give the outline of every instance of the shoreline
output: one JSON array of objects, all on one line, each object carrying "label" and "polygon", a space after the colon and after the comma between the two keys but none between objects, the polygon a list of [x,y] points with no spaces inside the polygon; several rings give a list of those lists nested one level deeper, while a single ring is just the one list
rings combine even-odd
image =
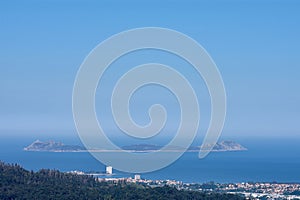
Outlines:
[{"label": "shoreline", "polygon": [[[93,149],[89,150],[29,150],[23,149],[23,151],[32,152],[48,152],[65,153],[63,152],[78,153],[90,152],[101,153],[114,153],[125,152],[123,151],[130,153],[143,153],[160,152],[172,153],[183,152],[199,152],[200,150],[178,150],[121,150],[123,149],[117,150],[91,150]],[[243,149],[239,150],[212,150],[209,152],[233,152],[248,151],[248,149]],[[202,150],[207,152],[209,150]]]}]

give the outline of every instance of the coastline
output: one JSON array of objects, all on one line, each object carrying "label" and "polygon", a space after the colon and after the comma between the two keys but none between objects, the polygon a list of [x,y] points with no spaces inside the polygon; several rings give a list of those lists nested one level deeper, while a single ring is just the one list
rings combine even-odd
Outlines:
[{"label": "coastline", "polygon": [[[181,150],[122,150],[124,149],[108,150],[102,149],[96,150],[90,149],[92,150],[29,150],[23,149],[23,151],[32,152],[54,152],[59,153],[70,152],[75,153],[90,152],[109,153],[127,152],[132,153],[143,153],[160,152],[170,152],[168,153],[177,152],[199,152],[200,150],[185,150],[187,151]],[[235,152],[246,151],[249,149],[243,149],[239,150],[212,150],[209,152]],[[208,150],[201,150],[203,151],[210,151]]]}]

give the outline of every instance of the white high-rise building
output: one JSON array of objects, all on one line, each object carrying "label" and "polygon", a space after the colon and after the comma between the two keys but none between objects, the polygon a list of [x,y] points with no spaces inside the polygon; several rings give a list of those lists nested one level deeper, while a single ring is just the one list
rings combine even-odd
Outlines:
[{"label": "white high-rise building", "polygon": [[141,178],[142,177],[138,174],[135,174],[134,177],[135,180],[140,180]]},{"label": "white high-rise building", "polygon": [[112,170],[113,170],[112,166],[106,166],[106,174],[112,174]]}]

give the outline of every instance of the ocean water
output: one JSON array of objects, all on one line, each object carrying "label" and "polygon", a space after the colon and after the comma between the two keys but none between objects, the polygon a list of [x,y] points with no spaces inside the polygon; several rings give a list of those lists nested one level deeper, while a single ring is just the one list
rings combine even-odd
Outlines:
[{"label": "ocean water", "polygon": [[[259,181],[260,182],[296,182],[300,183],[300,150],[299,139],[292,138],[288,139],[268,139],[254,138],[237,141],[249,149],[248,151],[234,152],[213,152],[203,159],[198,159],[198,153],[194,152],[188,152],[171,165],[163,169],[149,173],[141,174],[142,178],[163,180],[168,179],[181,181],[190,183],[195,182],[201,183],[211,181],[226,183],[233,182]],[[58,153],[54,152],[29,152],[23,151],[24,147],[33,142],[33,138],[27,137],[2,137],[0,139],[0,160],[9,163],[17,163],[29,170],[38,170],[44,168],[57,169],[63,171],[79,170],[82,171],[104,171],[106,167],[87,152],[81,152],[77,153],[71,152]],[[117,177],[126,177],[133,176],[133,174],[124,173],[119,171],[114,171]],[[73,144],[77,140],[66,139],[62,141],[69,144]]]}]

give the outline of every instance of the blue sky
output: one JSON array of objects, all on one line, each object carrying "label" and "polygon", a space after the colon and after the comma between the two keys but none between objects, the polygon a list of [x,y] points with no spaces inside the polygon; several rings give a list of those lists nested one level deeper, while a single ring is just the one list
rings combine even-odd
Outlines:
[{"label": "blue sky", "polygon": [[[193,38],[207,50],[216,63],[223,77],[228,97],[228,108],[227,117],[224,129],[224,136],[240,136],[261,135],[270,137],[277,136],[300,135],[300,22],[300,1],[162,1],[83,1],[57,0],[49,1],[13,1],[0,1],[0,71],[0,134],[4,135],[8,131],[21,131],[25,134],[48,132],[60,134],[68,131],[75,132],[72,116],[72,90],[75,77],[80,65],[89,52],[99,43],[112,35],[128,29],[151,26],[170,28],[181,32]],[[209,101],[205,92],[204,93],[201,117],[205,125],[200,128],[205,129],[209,116]],[[156,51],[145,55],[136,57],[139,62],[146,61],[154,55],[158,58],[177,65],[174,61],[158,55]],[[143,124],[147,120],[142,113],[137,113],[132,115]],[[143,93],[137,93],[137,102],[145,102]],[[167,93],[165,98],[155,99],[165,102],[171,102]],[[187,79],[194,79],[193,74],[187,71]],[[170,104],[170,110],[176,109],[176,105]],[[102,90],[107,90],[109,86],[104,85]],[[176,116],[174,121],[170,120],[171,125],[176,123]],[[133,57],[129,62],[135,62]],[[199,86],[201,92],[204,86]],[[156,93],[148,89],[151,94]],[[106,128],[110,128],[107,121]],[[115,72],[119,72],[115,66]]]}]

